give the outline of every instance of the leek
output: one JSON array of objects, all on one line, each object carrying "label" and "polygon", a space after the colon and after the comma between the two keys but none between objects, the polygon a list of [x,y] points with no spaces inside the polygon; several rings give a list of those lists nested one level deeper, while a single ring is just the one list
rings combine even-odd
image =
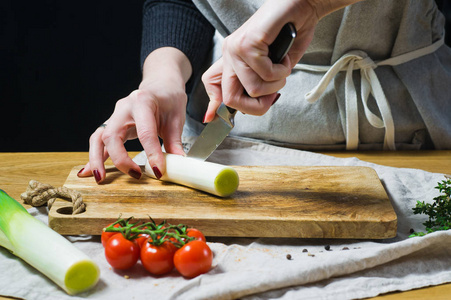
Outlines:
[{"label": "leek", "polygon": [[6,248],[18,257],[22,259],[48,277],[70,295],[73,295],[85,291],[94,286],[98,281],[100,273],[98,266],[86,255],[69,242],[68,240],[51,229],[43,223],[30,215],[24,207],[5,192],[0,189],[0,245]]},{"label": "leek", "polygon": [[[199,190],[222,197],[226,197],[231,195],[237,190],[239,183],[239,177],[235,169],[231,167],[219,164],[204,161],[179,155],[164,153],[166,162],[166,172],[159,180],[167,181],[190,187]],[[146,162],[145,169],[145,174],[154,178],[157,178],[147,160]]]}]

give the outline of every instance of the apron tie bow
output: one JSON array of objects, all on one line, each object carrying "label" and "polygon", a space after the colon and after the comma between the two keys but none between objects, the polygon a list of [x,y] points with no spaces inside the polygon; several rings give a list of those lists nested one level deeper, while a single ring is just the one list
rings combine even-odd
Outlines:
[{"label": "apron tie bow", "polygon": [[[346,126],[346,150],[356,150],[359,144],[358,107],[358,98],[352,76],[354,70],[360,69],[361,77],[361,98],[364,108],[366,117],[371,125],[377,128],[385,128],[384,149],[395,150],[394,135],[394,125],[390,107],[374,70],[378,65],[363,51],[352,51],[344,55],[331,66],[315,88],[305,95],[306,100],[312,103],[318,100],[337,73],[341,71],[346,71],[345,88],[345,104]],[[382,117],[381,119],[369,109],[367,103],[370,92],[374,97]]]},{"label": "apron tie bow", "polygon": [[[359,144],[358,107],[358,100],[357,93],[352,76],[354,70],[360,70],[361,84],[361,99],[364,109],[365,116],[370,124],[376,128],[385,128],[384,146],[384,150],[396,150],[395,143],[395,131],[393,119],[390,106],[374,69],[380,66],[388,65],[393,66],[401,64],[434,52],[444,44],[444,35],[443,37],[430,45],[404,54],[381,61],[375,62],[364,51],[356,50],[348,52],[341,57],[331,66],[301,64],[297,64],[293,69],[316,72],[325,72],[319,83],[309,92],[304,96],[309,103],[313,103],[319,99],[324,92],[331,81],[341,71],[346,71],[345,86],[345,105],[346,127],[346,150],[356,150]],[[372,112],[369,108],[367,103],[370,94],[373,95],[380,113],[380,117]]]}]

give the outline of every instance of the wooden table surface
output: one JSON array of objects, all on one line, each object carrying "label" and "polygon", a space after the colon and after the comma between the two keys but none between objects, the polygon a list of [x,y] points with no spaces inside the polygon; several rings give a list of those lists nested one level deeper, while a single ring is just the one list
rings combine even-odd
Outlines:
[{"label": "wooden table surface", "polygon": [[[7,192],[8,194],[20,202],[20,194],[26,190],[28,183],[31,179],[57,186],[63,185],[71,169],[75,166],[85,164],[88,159],[88,153],[84,152],[65,152],[33,153],[0,153],[0,188]],[[337,157],[356,157],[361,160],[388,166],[404,168],[415,168],[438,173],[451,174],[451,151],[415,151],[381,152],[376,151],[364,152],[326,152],[325,154]],[[425,288],[399,293],[391,293],[374,298],[375,299],[449,299],[451,292],[451,283],[438,286]],[[133,157],[138,152],[131,152],[129,156]],[[0,296],[0,299],[12,299],[8,298]]]}]

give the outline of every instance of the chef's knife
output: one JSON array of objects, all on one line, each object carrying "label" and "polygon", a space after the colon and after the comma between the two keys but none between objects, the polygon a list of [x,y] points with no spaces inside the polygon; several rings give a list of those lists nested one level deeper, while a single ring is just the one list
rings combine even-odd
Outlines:
[{"label": "chef's knife", "polygon": [[[234,117],[236,113],[236,110],[227,106],[222,103],[216,113],[215,119],[208,124],[206,126],[188,152],[187,156],[198,159],[206,160],[212,153],[222,142],[230,132],[234,126]],[[296,36],[296,29],[292,23],[287,23],[283,28],[275,40],[269,47],[269,57],[273,63],[280,63],[289,50]]]}]

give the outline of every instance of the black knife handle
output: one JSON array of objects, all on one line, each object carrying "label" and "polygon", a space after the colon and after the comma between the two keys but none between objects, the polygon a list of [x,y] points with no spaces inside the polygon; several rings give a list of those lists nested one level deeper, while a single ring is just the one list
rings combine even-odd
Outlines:
[{"label": "black knife handle", "polygon": [[269,47],[269,57],[274,64],[280,63],[283,59],[291,47],[297,34],[295,26],[291,23],[286,23],[283,27],[281,31],[274,41]]},{"label": "black knife handle", "polygon": [[[271,45],[269,45],[269,57],[274,64],[281,62],[289,50],[292,45],[297,34],[295,26],[291,23],[286,23],[283,27],[281,31]],[[228,110],[233,115],[237,110],[226,106]],[[243,93],[247,96],[249,96],[245,89]]]}]

